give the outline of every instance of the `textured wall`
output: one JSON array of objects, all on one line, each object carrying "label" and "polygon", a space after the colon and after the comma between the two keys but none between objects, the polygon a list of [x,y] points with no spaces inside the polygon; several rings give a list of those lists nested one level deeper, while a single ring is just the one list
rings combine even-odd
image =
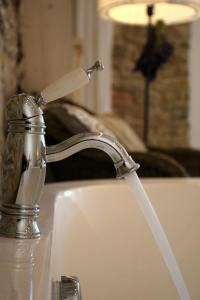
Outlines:
[{"label": "textured wall", "polygon": [[[153,83],[151,88],[149,145],[153,146],[172,147],[181,147],[188,146],[188,103],[189,99],[188,94],[188,59],[189,25],[169,26],[167,32],[167,39],[175,46],[174,55],[170,58],[170,62],[162,67],[157,78]],[[144,79],[140,73],[132,73],[131,70],[135,63],[136,59],[140,56],[140,52],[145,42],[146,32],[145,28],[126,26],[116,25],[115,30],[113,57],[113,68],[114,72],[113,87],[113,103],[114,111],[123,117],[135,130],[142,138],[143,126],[143,107]]]},{"label": "textured wall", "polygon": [[17,72],[18,50],[18,35],[17,22],[18,24],[17,15],[17,8],[19,3],[10,0],[6,0],[1,2],[0,7],[0,150],[1,152],[4,139],[4,126],[3,113],[5,102],[9,99],[11,95],[15,94],[17,87],[17,79],[18,75]]}]

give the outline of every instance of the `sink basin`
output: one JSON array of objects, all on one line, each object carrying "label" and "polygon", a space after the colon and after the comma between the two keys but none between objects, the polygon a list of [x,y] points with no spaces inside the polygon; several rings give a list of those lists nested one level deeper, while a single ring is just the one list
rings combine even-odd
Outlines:
[{"label": "sink basin", "polygon": [[[41,203],[40,226],[43,234],[39,240],[21,240],[0,238],[0,300],[50,300],[52,281],[60,280],[61,276],[79,276],[83,300],[119,300],[123,299],[138,300],[179,300],[178,295],[150,231],[138,206],[125,182],[117,180],[105,180],[106,181],[73,182],[57,184],[50,184],[45,186]],[[199,257],[200,249],[200,179],[145,179],[143,183],[155,209],[166,232],[188,287],[192,300],[200,300],[200,261]]]},{"label": "sink basin", "polygon": [[[133,198],[129,188],[123,180],[96,182],[65,184],[51,186],[52,191],[59,191],[55,198],[55,205],[51,262],[52,266],[51,273],[53,280],[59,280],[61,275],[73,275],[78,276],[80,280],[83,300],[117,300],[126,299],[149,300],[179,300],[178,295],[154,240],[141,212]],[[200,180],[172,179],[155,179],[143,181],[146,190],[166,232],[188,287],[192,299],[200,300],[200,288],[199,284],[200,272],[200,261],[199,257],[200,249],[200,220],[199,216],[200,208]]]}]

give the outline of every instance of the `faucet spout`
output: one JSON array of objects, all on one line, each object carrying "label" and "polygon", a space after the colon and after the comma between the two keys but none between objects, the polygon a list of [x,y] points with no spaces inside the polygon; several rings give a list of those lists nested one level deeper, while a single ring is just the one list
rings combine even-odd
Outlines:
[{"label": "faucet spout", "polygon": [[61,160],[70,156],[82,150],[89,148],[93,148],[101,150],[108,154],[112,160],[115,167],[116,171],[117,178],[121,178],[125,175],[131,172],[135,171],[139,168],[139,164],[135,163],[121,144],[117,140],[112,137],[105,135],[101,133],[84,133],[82,134],[78,134],[56,145],[46,147],[46,162],[53,162]]}]

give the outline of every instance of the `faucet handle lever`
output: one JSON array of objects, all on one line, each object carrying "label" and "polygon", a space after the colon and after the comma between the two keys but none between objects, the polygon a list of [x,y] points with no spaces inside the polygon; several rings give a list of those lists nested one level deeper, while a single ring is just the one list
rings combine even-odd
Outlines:
[{"label": "faucet handle lever", "polygon": [[62,77],[51,84],[43,90],[42,89],[41,95],[44,100],[45,103],[47,103],[55,100],[69,94],[82,87],[88,83],[91,77],[91,74],[95,71],[103,70],[103,65],[98,60],[93,66],[85,71],[84,69],[80,68],[78,68],[67,74]]}]

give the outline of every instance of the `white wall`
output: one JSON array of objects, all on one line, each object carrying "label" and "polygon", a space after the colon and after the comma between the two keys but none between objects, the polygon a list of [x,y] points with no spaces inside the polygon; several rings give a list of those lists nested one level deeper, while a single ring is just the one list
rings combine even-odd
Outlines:
[{"label": "white wall", "polygon": [[37,91],[41,91],[44,87],[58,78],[73,68],[73,30],[72,32],[73,24],[73,12],[72,1],[60,0],[36,0],[32,1],[28,0],[21,0],[21,11],[20,24],[24,57],[22,66],[24,75],[21,81],[22,89],[28,92]]},{"label": "white wall", "polygon": [[190,100],[189,112],[190,134],[190,143],[191,147],[195,148],[200,149],[200,20],[198,20],[191,25],[191,38],[190,42],[189,61],[189,73],[190,95]]}]

